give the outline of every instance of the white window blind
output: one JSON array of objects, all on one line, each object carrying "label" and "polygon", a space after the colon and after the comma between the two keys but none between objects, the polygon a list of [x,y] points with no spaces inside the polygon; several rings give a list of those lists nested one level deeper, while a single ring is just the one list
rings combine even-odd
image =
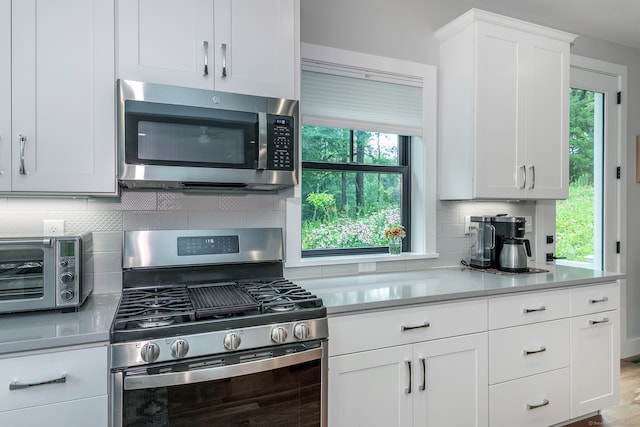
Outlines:
[{"label": "white window blind", "polygon": [[406,76],[331,64],[303,61],[301,100],[302,123],[309,125],[314,125],[347,128],[359,130],[374,131],[414,136],[422,136],[423,118],[423,101],[422,78]]}]

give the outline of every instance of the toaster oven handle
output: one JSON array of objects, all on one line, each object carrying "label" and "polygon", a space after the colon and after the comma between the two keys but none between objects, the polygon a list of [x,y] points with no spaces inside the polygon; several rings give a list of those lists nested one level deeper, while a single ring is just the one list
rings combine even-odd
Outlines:
[{"label": "toaster oven handle", "polygon": [[175,386],[194,383],[212,381],[267,371],[295,365],[315,360],[319,360],[323,358],[324,348],[318,348],[310,350],[265,359],[230,365],[157,374],[124,376],[124,390],[132,390]]},{"label": "toaster oven handle", "polygon": [[258,125],[259,129],[258,142],[258,149],[257,170],[263,170],[267,169],[268,150],[267,127],[267,114],[264,112],[260,112],[258,115]]},{"label": "toaster oven handle", "polygon": [[47,247],[52,247],[52,239],[48,238],[41,238],[39,239],[35,238],[31,239],[11,238],[3,239],[1,240],[0,245],[4,245],[6,244],[10,245],[29,244],[41,244]]}]

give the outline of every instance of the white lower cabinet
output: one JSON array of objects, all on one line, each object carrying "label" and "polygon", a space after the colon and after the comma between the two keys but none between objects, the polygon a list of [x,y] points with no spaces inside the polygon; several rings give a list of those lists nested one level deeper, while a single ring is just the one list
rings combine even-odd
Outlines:
[{"label": "white lower cabinet", "polygon": [[[442,304],[404,310],[395,310],[334,318],[329,318],[330,337],[329,380],[329,427],[448,426],[488,426],[486,301],[473,301],[464,303]],[[378,335],[367,336],[378,322],[380,327]],[[391,345],[384,348],[375,348],[381,343]],[[442,336],[447,331],[454,336]],[[359,329],[363,333],[354,335]]]},{"label": "white lower cabinet", "polygon": [[88,425],[95,427],[106,427],[108,422],[108,406],[107,383],[108,375],[107,344],[96,347],[53,351],[45,353],[21,355],[0,360],[0,402],[0,426],[31,426],[46,425],[52,427],[84,427]]}]

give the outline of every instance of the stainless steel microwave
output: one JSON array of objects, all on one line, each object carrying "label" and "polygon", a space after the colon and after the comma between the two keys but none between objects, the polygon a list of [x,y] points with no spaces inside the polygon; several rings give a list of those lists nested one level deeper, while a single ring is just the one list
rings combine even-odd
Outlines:
[{"label": "stainless steel microwave", "polygon": [[128,188],[233,191],[276,191],[298,183],[298,101],[254,96],[125,80],[119,80],[117,84],[119,181],[121,186]]},{"label": "stainless steel microwave", "polygon": [[88,249],[91,245],[91,233],[81,236],[25,237],[0,237],[0,313],[61,309],[63,311],[76,311],[86,299],[93,289],[92,269],[85,269],[87,261],[90,257]]}]

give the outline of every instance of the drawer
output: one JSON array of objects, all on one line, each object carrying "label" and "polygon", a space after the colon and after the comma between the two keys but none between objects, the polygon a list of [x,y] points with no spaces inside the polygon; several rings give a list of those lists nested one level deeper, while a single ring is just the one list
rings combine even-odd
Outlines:
[{"label": "drawer", "polygon": [[[14,357],[0,360],[0,412],[5,411],[50,404],[103,395],[107,394],[108,365],[107,358],[107,346],[80,349]],[[65,382],[44,384],[21,389],[10,390],[10,383],[29,384],[35,384],[53,380],[65,376]]]},{"label": "drawer", "polygon": [[577,316],[594,313],[602,311],[617,310],[620,306],[620,289],[618,283],[609,283],[601,285],[582,287],[571,290],[571,316]]},{"label": "drawer", "polygon": [[329,356],[337,355],[391,346],[414,343],[428,340],[487,331],[487,305],[486,300],[476,300],[455,303],[428,305],[411,308],[398,309],[341,316],[329,317]]},{"label": "drawer", "polygon": [[490,423],[491,427],[536,427],[553,425],[570,419],[570,379],[569,367],[553,371],[495,385],[489,387],[490,410],[489,411]]},{"label": "drawer", "polygon": [[529,293],[511,296],[494,298],[489,300],[489,329],[496,329],[570,317],[570,299],[569,290],[564,290]]},{"label": "drawer", "polygon": [[559,320],[497,330],[489,332],[489,384],[494,384],[569,366],[570,362],[570,318]]},{"label": "drawer", "polygon": [[0,425],[4,426],[19,427],[47,426],[52,427],[60,426],[67,427],[107,427],[108,423],[108,395],[101,396],[41,406],[36,409],[32,408],[26,408],[4,412],[0,412]]}]

